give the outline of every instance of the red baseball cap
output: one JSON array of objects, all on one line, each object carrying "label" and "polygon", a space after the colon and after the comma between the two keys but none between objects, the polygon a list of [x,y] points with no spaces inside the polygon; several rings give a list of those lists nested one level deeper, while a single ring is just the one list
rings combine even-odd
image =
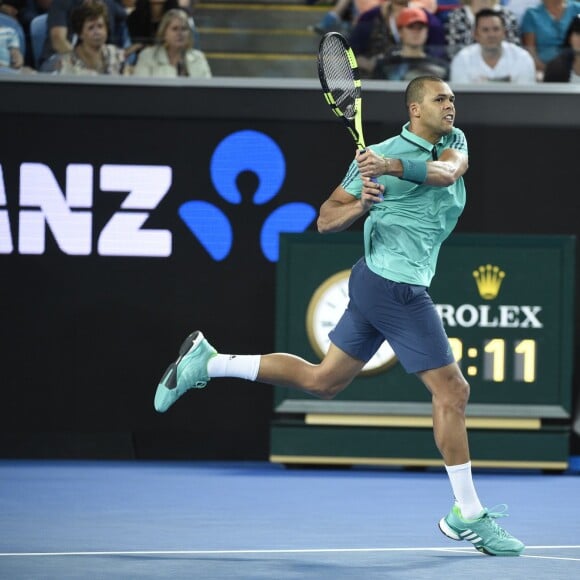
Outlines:
[{"label": "red baseball cap", "polygon": [[428,19],[425,11],[419,8],[404,8],[399,14],[396,20],[396,24],[398,28],[403,28],[415,23],[421,23],[428,26]]}]

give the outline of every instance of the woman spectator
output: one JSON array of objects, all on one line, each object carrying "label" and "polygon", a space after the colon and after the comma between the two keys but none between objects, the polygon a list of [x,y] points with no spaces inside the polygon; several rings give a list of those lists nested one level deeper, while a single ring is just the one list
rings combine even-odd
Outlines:
[{"label": "woman spectator", "polygon": [[577,84],[580,83],[580,15],[577,15],[572,21],[568,29],[564,46],[559,55],[547,63],[544,78],[544,82],[568,82]]},{"label": "woman spectator", "polygon": [[449,11],[445,27],[446,29],[446,41],[448,57],[451,59],[463,48],[470,45],[474,42],[473,33],[475,19],[475,15],[483,8],[496,10],[500,13],[505,25],[505,40],[520,45],[519,29],[517,19],[513,12],[495,0],[462,0],[462,5],[454,10]]},{"label": "woman spectator", "polygon": [[72,51],[61,56],[58,66],[59,74],[86,75],[117,75],[122,74],[124,66],[124,51],[113,44],[106,44],[108,33],[108,16],[106,6],[100,2],[86,2],[74,9],[71,15],[71,22],[73,31],[77,36],[77,41]]},{"label": "woman spectator", "polygon": [[580,2],[563,0],[543,0],[543,2],[532,8],[528,8],[524,15],[521,28],[523,45],[531,54],[534,58],[539,79],[543,77],[543,73],[546,67],[546,63],[557,56],[564,42],[567,30],[571,22],[580,12]]},{"label": "woman spectator", "polygon": [[192,15],[193,11],[193,0],[136,0],[135,7],[130,13],[127,19],[127,24],[130,40],[132,44],[129,48],[127,52],[131,54],[140,52],[144,47],[154,45],[157,31],[164,14],[170,10],[180,8],[189,14],[190,26],[194,29],[194,24]]},{"label": "woman spectator", "polygon": [[202,51],[193,48],[193,35],[187,14],[182,9],[172,9],[165,13],[159,25],[157,33],[157,44],[152,47],[147,47],[140,52],[133,74],[140,77],[177,77],[208,78],[212,76],[210,68],[205,56]]}]

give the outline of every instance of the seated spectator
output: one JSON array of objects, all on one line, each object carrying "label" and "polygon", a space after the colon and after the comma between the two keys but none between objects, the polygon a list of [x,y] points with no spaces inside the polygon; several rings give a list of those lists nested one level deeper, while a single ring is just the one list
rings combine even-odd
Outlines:
[{"label": "seated spectator", "polygon": [[13,72],[18,72],[22,68],[24,61],[20,46],[20,40],[16,31],[14,28],[7,26],[3,26],[0,22],[0,73]]},{"label": "seated spectator", "polygon": [[[69,53],[73,50],[73,34],[71,16],[73,10],[81,4],[100,0],[52,0],[48,13],[47,24],[47,38],[40,61],[40,69],[51,73],[59,59],[53,56]],[[101,0],[106,4],[108,15],[108,38],[111,43],[121,48],[124,46],[125,40],[124,35],[126,23],[126,10],[118,0]]]},{"label": "seated spectator", "polygon": [[544,82],[551,82],[580,83],[580,15],[577,15],[572,21],[568,29],[563,49],[558,56],[548,62],[545,69]]},{"label": "seated spectator", "polygon": [[500,13],[492,9],[482,9],[475,16],[474,38],[476,42],[460,50],[451,62],[450,79],[453,83],[480,83],[494,81],[499,81],[523,84],[536,82],[534,61],[526,50],[505,40],[505,26]]},{"label": "seated spectator", "polygon": [[580,2],[576,1],[556,0],[544,0],[534,8],[528,8],[524,15],[521,25],[523,45],[530,52],[534,59],[539,78],[542,78],[547,62],[555,58],[558,54],[565,40],[566,32],[572,21],[580,12]]},{"label": "seated spectator", "polygon": [[[132,44],[129,48],[128,53],[138,52],[147,46],[151,46],[155,43],[157,30],[165,13],[172,9],[181,8],[187,12],[190,17],[192,10],[190,0],[136,0],[135,8],[129,15],[127,19],[127,23],[129,34]],[[193,20],[191,17],[191,24],[193,29]]]},{"label": "seated spectator", "polygon": [[397,24],[401,40],[401,46],[393,49],[383,57],[378,60],[374,72],[373,78],[380,79],[402,81],[409,81],[419,76],[426,75],[436,76],[445,80],[448,76],[448,66],[445,60],[430,56],[426,52],[425,48],[428,32],[428,19],[425,11],[418,8],[404,8],[397,17]]},{"label": "seated spectator", "polygon": [[[388,0],[380,5],[359,15],[358,19],[349,36],[351,45],[355,54],[363,77],[371,77],[378,58],[400,44],[400,36],[396,21],[397,17],[401,11],[409,6],[409,0]],[[444,31],[440,21],[432,14],[426,12],[428,20],[427,53],[438,56],[444,49]]]},{"label": "seated spectator", "polygon": [[140,52],[133,74],[139,77],[177,77],[208,78],[212,76],[210,68],[205,56],[202,52],[193,48],[193,33],[186,13],[180,9],[173,9],[165,13],[160,23],[157,33],[157,44],[152,47],[147,47]]},{"label": "seated spectator", "polygon": [[451,59],[463,48],[473,43],[473,31],[476,14],[482,9],[495,9],[500,13],[505,24],[506,41],[520,45],[520,38],[518,22],[516,16],[507,7],[500,5],[497,0],[462,0],[462,5],[448,13],[445,29],[445,34],[448,57]]},{"label": "seated spectator", "polygon": [[[332,31],[337,31],[347,34],[358,19],[359,15],[384,3],[387,0],[335,0],[332,9],[326,13],[320,21],[310,29],[321,34]],[[414,0],[411,6],[422,8],[433,14],[437,11],[437,0]],[[307,4],[311,5],[316,3],[316,0],[307,0]]]},{"label": "seated spectator", "polygon": [[77,41],[72,51],[61,56],[59,60],[58,69],[60,74],[79,75],[119,75],[123,73],[125,59],[123,50],[112,44],[106,44],[108,18],[106,6],[100,2],[88,2],[79,6],[72,11],[71,18],[72,30],[77,37]]}]

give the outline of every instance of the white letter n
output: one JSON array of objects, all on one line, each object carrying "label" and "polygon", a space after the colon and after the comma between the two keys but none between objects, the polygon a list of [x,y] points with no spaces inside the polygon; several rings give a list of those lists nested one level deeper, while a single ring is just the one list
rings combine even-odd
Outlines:
[{"label": "white letter n", "polygon": [[20,214],[19,237],[19,251],[23,254],[43,254],[45,250],[46,223],[48,225],[59,247],[64,253],[72,255],[90,255],[92,246],[92,211],[71,211],[83,208],[92,208],[93,194],[93,167],[87,164],[71,164],[66,169],[66,197],[62,192],[50,168],[41,163],[23,163],[20,168],[20,207],[36,209],[21,209]]}]

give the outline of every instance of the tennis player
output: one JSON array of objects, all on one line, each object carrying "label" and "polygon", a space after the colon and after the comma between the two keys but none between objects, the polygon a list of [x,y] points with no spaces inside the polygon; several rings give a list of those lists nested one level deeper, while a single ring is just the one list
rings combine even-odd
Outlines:
[{"label": "tennis player", "polygon": [[422,76],[408,83],[405,96],[409,117],[400,134],[357,154],[341,183],[321,206],[317,226],[321,233],[339,232],[346,229],[361,217],[366,216],[364,231],[365,255],[352,268],[349,285],[349,305],[330,335],[331,345],[323,361],[315,365],[291,354],[241,355],[218,354],[199,331],[193,332],[182,345],[177,360],[168,367],[157,388],[154,403],[156,411],[164,412],[188,390],[205,387],[212,377],[234,377],[297,389],[323,399],[331,399],[347,387],[385,340],[389,342],[406,372],[416,374],[432,395],[434,438],[445,463],[455,500],[450,512],[440,520],[439,527],[446,536],[456,540],[468,540],[480,551],[488,555],[517,556],[524,550],[524,544],[501,528],[495,521],[506,513],[483,508],[473,483],[465,416],[469,386],[454,358],[441,320],[427,291],[435,271],[440,246],[453,230],[464,207],[466,194],[463,177],[468,167],[468,150],[464,133],[455,126],[455,97],[449,86],[438,77]]}]

